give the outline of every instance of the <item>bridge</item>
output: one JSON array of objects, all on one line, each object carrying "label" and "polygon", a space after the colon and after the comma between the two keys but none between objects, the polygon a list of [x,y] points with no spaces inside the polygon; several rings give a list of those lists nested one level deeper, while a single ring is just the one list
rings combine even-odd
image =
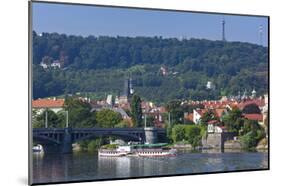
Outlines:
[{"label": "bridge", "polygon": [[105,136],[115,136],[120,138],[126,141],[135,141],[143,143],[155,143],[165,140],[166,136],[166,130],[161,128],[154,128],[151,127],[147,128],[34,128],[32,132],[33,132],[33,141],[38,143],[42,145],[45,153],[72,153],[72,144],[84,140],[93,139]]}]

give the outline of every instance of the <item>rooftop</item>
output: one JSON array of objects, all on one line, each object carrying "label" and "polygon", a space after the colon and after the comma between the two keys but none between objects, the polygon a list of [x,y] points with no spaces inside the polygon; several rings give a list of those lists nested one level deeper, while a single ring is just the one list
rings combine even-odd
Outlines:
[{"label": "rooftop", "polygon": [[32,107],[35,108],[62,108],[64,104],[64,99],[38,99],[36,100],[32,100]]},{"label": "rooftop", "polygon": [[261,114],[244,114],[244,117],[250,120],[261,121],[263,120],[263,115]]}]

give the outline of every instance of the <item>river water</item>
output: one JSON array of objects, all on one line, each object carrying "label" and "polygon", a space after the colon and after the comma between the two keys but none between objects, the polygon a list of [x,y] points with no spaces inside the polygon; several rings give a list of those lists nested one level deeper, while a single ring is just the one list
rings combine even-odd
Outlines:
[{"label": "river water", "polygon": [[136,157],[98,157],[97,152],[80,152],[66,155],[48,154],[33,154],[33,183],[56,182],[86,180],[94,180],[116,178],[141,177],[146,176],[168,175],[173,174],[179,174],[202,173],[224,171],[242,170],[261,169],[268,169],[268,152],[226,152],[222,153],[216,152],[203,152],[197,153],[183,152],[179,152],[177,156],[173,157],[150,158]]}]

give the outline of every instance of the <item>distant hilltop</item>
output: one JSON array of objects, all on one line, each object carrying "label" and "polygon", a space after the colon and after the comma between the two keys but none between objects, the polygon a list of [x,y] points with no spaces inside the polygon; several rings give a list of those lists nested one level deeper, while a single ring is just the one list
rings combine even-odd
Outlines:
[{"label": "distant hilltop", "polygon": [[[89,69],[99,69],[111,67],[122,68],[126,68],[140,64],[163,64],[168,66],[172,66],[183,63],[192,64],[199,62],[204,67],[203,63],[207,63],[211,65],[232,63],[239,64],[240,68],[232,70],[235,72],[239,71],[242,67],[248,67],[254,64],[267,63],[268,48],[254,44],[239,42],[234,42],[214,41],[203,39],[184,39],[180,40],[176,38],[169,38],[165,39],[161,37],[113,37],[105,36],[95,37],[93,36],[85,37],[53,33],[45,33],[38,35],[33,31],[33,64],[40,64],[42,61],[60,63],[76,69],[86,68]],[[217,65],[216,68],[221,69]],[[192,60],[196,60],[194,63]]]},{"label": "distant hilltop", "polygon": [[34,83],[33,92],[34,98],[53,96],[78,92],[89,92],[94,94],[95,96],[102,97],[106,94],[119,95],[122,91],[124,78],[130,76],[135,88],[135,92],[145,99],[161,103],[173,99],[192,99],[194,100],[217,99],[222,96],[236,95],[240,92],[256,90],[259,96],[267,93],[268,85],[268,48],[259,45],[241,42],[213,41],[202,39],[183,39],[155,37],[111,37],[105,36],[97,37],[91,36],[87,37],[75,36],[68,36],[64,34],[50,33],[43,33],[41,36],[33,32],[33,77]]}]

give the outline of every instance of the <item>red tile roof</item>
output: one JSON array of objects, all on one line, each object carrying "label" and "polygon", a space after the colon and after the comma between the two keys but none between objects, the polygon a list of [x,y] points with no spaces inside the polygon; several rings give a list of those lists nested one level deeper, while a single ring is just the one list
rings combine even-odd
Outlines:
[{"label": "red tile roof", "polygon": [[261,121],[263,121],[263,115],[261,114],[244,114],[244,117],[250,120]]},{"label": "red tile roof", "polygon": [[201,116],[205,115],[203,114],[205,113],[209,110],[207,109],[196,109],[195,111]]},{"label": "red tile roof", "polygon": [[241,109],[241,110],[247,105],[251,104],[255,104],[260,107],[266,106],[265,105],[265,100],[263,99],[257,99],[253,100],[247,100],[238,104],[239,109]]},{"label": "red tile roof", "polygon": [[225,111],[226,113],[226,110],[224,109],[215,109],[216,116],[217,115],[220,119],[223,115]]},{"label": "red tile roof", "polygon": [[64,99],[36,99],[38,100],[33,100],[32,103],[32,107],[35,108],[59,108],[63,107],[64,103]]},{"label": "red tile roof", "polygon": [[210,109],[215,109],[224,108],[228,105],[232,104],[236,104],[236,101],[204,101],[203,104],[205,108]]}]

